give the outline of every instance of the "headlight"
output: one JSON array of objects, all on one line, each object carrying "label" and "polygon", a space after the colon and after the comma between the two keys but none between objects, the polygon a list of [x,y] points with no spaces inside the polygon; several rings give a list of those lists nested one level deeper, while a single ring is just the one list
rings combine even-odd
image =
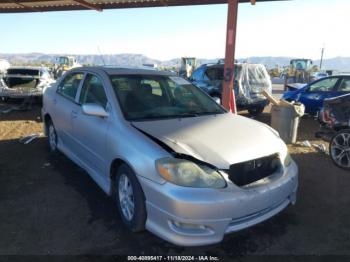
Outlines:
[{"label": "headlight", "polygon": [[217,171],[210,168],[202,165],[198,165],[193,162],[187,160],[174,158],[164,158],[156,161],[156,166],[159,173],[164,179],[179,186],[201,188],[222,188],[226,187],[226,181]]},{"label": "headlight", "polygon": [[284,160],[284,166],[287,167],[291,165],[292,161],[292,159],[289,153],[288,152]]}]

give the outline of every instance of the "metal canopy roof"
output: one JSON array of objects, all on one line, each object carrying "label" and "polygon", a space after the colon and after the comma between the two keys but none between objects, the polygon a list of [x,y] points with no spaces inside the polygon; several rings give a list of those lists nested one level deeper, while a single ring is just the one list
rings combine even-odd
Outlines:
[{"label": "metal canopy roof", "polygon": [[[199,5],[218,4],[223,4],[227,3],[227,0],[0,0],[0,13],[12,13],[35,12],[58,11],[85,10],[91,9],[93,10],[102,11],[103,9],[126,8],[152,7],[171,6]],[[256,2],[271,1],[280,1],[278,0],[256,0]],[[251,2],[251,0],[239,0],[239,2]]]}]

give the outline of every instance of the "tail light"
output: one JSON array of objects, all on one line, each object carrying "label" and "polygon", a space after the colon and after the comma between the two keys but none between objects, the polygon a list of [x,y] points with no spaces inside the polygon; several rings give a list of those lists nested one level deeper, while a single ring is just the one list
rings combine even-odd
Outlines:
[{"label": "tail light", "polygon": [[332,117],[328,110],[323,110],[322,116],[323,122],[324,122],[330,126],[331,127],[333,126],[335,122],[335,118]]}]

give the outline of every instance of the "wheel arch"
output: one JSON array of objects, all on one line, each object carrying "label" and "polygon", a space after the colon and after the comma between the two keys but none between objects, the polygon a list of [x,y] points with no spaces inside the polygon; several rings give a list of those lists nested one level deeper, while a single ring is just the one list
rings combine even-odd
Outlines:
[{"label": "wheel arch", "polygon": [[109,171],[110,185],[110,195],[112,195],[115,191],[114,181],[117,174],[117,172],[116,172],[120,166],[124,164],[128,166],[133,172],[135,175],[136,177],[136,173],[132,166],[126,161],[124,159],[120,158],[116,158],[111,162]]},{"label": "wheel arch", "polygon": [[48,134],[47,130],[48,132],[48,124],[50,120],[52,123],[52,119],[49,113],[46,113],[44,116],[43,120],[44,126],[44,131],[46,136]]}]

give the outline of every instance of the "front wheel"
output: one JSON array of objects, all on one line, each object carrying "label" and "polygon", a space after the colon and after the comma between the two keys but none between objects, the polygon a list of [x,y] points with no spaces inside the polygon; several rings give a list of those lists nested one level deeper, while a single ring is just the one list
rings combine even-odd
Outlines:
[{"label": "front wheel", "polygon": [[256,116],[260,115],[264,110],[264,107],[256,107],[248,109],[249,114],[252,116]]},{"label": "front wheel", "polygon": [[335,134],[331,140],[329,149],[329,153],[333,162],[339,167],[345,169],[350,170],[350,130],[348,129],[344,129],[346,130],[342,130]]},{"label": "front wheel", "polygon": [[115,180],[115,195],[118,209],[123,222],[132,232],[136,232],[143,231],[145,227],[146,217],[145,197],[140,184],[139,183],[136,176],[129,166],[123,164],[118,168]]}]

